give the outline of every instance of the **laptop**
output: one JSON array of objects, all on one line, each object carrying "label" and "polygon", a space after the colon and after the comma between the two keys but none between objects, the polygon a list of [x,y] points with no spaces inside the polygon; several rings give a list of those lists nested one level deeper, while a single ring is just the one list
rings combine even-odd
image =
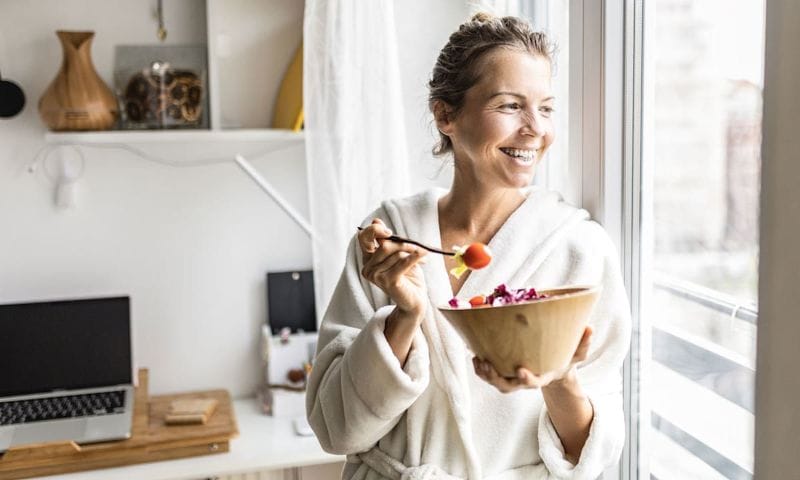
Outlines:
[{"label": "laptop", "polygon": [[129,296],[7,304],[0,305],[0,443],[0,453],[16,445],[56,441],[71,441],[87,443],[130,437],[133,405],[133,371],[131,345]]}]

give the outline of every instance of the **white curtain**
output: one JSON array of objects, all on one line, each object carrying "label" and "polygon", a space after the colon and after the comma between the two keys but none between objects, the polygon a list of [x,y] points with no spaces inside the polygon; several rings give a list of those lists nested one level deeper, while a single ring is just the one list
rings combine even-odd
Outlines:
[{"label": "white curtain", "polygon": [[383,199],[409,194],[408,160],[393,5],[392,0],[306,0],[304,27],[304,102],[306,155],[311,223],[314,231],[312,242],[317,312],[321,320],[342,269],[347,246],[361,220],[380,204]]}]

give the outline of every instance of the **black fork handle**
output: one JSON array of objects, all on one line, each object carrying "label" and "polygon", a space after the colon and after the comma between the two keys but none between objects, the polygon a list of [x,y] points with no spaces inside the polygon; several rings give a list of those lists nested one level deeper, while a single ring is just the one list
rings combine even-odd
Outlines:
[{"label": "black fork handle", "polygon": [[[409,239],[395,235],[390,236],[386,239],[399,243],[409,243],[420,247],[431,252],[449,256],[454,256],[455,252],[446,251],[432,247],[426,245],[414,240]],[[358,230],[363,230],[363,227],[358,227],[357,226]]]}]

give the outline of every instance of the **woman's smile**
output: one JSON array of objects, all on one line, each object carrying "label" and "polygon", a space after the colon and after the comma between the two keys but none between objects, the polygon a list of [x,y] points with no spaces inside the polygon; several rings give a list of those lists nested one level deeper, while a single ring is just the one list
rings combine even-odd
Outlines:
[{"label": "woman's smile", "polygon": [[524,149],[501,147],[499,150],[512,159],[519,165],[525,167],[532,166],[535,162],[537,150],[535,149]]}]

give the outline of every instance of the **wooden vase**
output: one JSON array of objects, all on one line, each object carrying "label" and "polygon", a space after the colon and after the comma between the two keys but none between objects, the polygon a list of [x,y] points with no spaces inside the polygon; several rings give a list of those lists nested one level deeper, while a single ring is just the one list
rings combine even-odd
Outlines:
[{"label": "wooden vase", "polygon": [[94,31],[56,31],[57,35],[62,45],[63,59],[59,72],[39,100],[38,109],[43,122],[53,131],[102,130],[112,128],[118,115],[117,101],[113,93],[96,72],[92,62],[90,50]]}]

